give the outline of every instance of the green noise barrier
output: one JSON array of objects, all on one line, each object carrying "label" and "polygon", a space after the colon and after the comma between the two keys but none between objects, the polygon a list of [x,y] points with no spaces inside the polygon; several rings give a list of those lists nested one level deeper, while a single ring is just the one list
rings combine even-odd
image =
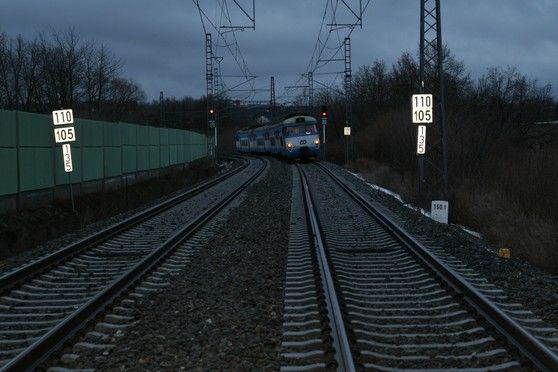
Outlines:
[{"label": "green noise barrier", "polygon": [[76,141],[70,142],[73,166],[73,172],[68,176],[63,167],[62,144],[55,143],[53,132],[54,128],[51,115],[36,114],[18,111],[0,110],[0,196],[17,194],[23,192],[52,188],[69,183],[79,183],[116,177],[127,174],[152,170],[188,163],[206,156],[206,135],[181,129],[161,128],[128,123],[96,121],[76,118],[73,125],[76,133]]}]

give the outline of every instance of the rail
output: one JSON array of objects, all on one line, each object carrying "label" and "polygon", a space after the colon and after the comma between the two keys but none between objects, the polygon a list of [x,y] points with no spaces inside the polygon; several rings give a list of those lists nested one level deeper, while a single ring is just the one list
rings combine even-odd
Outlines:
[{"label": "rail", "polygon": [[1,371],[13,371],[32,370],[71,337],[88,322],[93,319],[120,295],[133,285],[175,251],[181,243],[192,235],[224,208],[261,175],[268,165],[267,161],[260,159],[262,166],[248,179],[214,206],[210,208],[193,221],[179,230],[158,247],[129,270],[67,317],[2,368]]},{"label": "rail", "polygon": [[436,257],[423,245],[403,229],[390,218],[373,206],[367,199],[347,185],[348,184],[320,163],[315,164],[334,180],[348,195],[397,239],[453,288],[464,296],[465,300],[472,306],[539,368],[543,370],[558,371],[558,356],[551,350],[500,309],[491,301],[457,273]]}]

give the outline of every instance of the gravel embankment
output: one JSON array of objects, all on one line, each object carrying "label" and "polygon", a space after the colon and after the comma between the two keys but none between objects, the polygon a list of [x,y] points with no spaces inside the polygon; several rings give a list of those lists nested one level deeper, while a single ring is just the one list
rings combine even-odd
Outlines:
[{"label": "gravel embankment", "polygon": [[374,189],[361,180],[353,176],[343,169],[329,163],[330,168],[334,169],[352,183],[358,187],[359,192],[368,194],[372,200],[380,202],[403,222],[403,227],[413,234],[431,239],[435,244],[445,248],[447,252],[461,260],[471,268],[477,271],[488,280],[503,290],[512,302],[520,303],[549,323],[558,328],[558,275],[546,273],[528,263],[515,258],[507,260],[498,257],[497,248],[487,242],[464,231],[458,226],[441,224],[436,222],[416,211],[404,206],[401,202],[391,196]]},{"label": "gravel embankment", "polygon": [[[179,194],[201,182],[207,179],[200,179],[200,180],[178,190],[172,192],[167,195],[143,202],[141,206],[99,221],[91,223],[82,228],[76,230],[65,234],[55,239],[50,240],[31,249],[19,253],[9,258],[0,259],[0,275],[7,273],[18,267],[26,264],[41,257],[54,252],[68,245],[95,233],[102,229],[119,222],[149,207],[153,206]],[[241,165],[240,161],[235,160],[233,163],[223,164],[222,171],[223,172]],[[30,216],[26,223],[31,226],[35,223],[36,217]],[[48,221],[43,221],[39,228],[44,229],[48,229]],[[44,208],[55,208],[53,206]],[[55,221],[50,222],[55,223]]]},{"label": "gravel embankment", "polygon": [[246,197],[240,207],[231,211],[227,222],[199,252],[182,274],[173,279],[172,284],[168,289],[153,295],[137,305],[137,324],[127,329],[107,359],[89,365],[100,370],[255,370],[278,369],[280,361],[284,284],[288,238],[291,185],[291,174],[287,164],[271,159],[271,168],[259,182],[248,189]]}]

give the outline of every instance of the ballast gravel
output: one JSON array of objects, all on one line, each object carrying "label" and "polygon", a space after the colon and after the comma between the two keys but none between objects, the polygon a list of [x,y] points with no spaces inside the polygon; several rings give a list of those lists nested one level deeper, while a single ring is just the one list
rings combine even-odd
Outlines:
[{"label": "ballast gravel", "polygon": [[[76,231],[70,232],[58,238],[51,240],[32,249],[20,253],[11,257],[0,260],[0,276],[12,271],[17,268],[57,251],[66,246],[76,242],[101,230],[119,222],[141,211],[158,204],[196,186],[196,184],[209,180],[204,178],[198,182],[171,193],[165,196],[148,201],[138,207],[103,220],[92,223]],[[220,172],[211,178],[214,178],[225,172],[242,165],[241,160],[236,160],[219,163]]]},{"label": "ballast gravel", "polygon": [[357,187],[357,191],[369,196],[370,200],[379,202],[391,212],[408,232],[416,236],[421,236],[433,241],[439,246],[444,247],[448,253],[459,259],[464,263],[501,289],[508,296],[510,301],[523,304],[526,308],[532,311],[545,321],[558,329],[558,276],[544,272],[526,262],[516,258],[506,259],[500,258],[497,253],[497,248],[481,238],[476,237],[466,232],[459,226],[439,223],[417,211],[406,206],[394,197],[375,189],[343,168],[327,163],[328,167]]},{"label": "ballast gravel", "polygon": [[150,296],[136,305],[136,324],[126,329],[105,360],[81,360],[80,365],[103,370],[278,370],[280,361],[284,284],[288,239],[290,208],[291,186],[291,174],[288,164],[270,158],[271,167],[259,181],[247,189],[247,196],[238,208],[230,211],[228,222],[217,231],[206,246],[202,247],[183,272],[173,279],[169,288]]}]

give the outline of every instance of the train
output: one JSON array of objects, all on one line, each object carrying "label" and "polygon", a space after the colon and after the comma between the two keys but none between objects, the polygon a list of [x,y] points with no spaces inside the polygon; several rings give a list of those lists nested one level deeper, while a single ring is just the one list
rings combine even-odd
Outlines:
[{"label": "train", "polygon": [[318,158],[320,151],[320,144],[319,133],[316,118],[304,114],[292,114],[287,116],[280,122],[276,124],[270,124],[250,127],[236,132],[235,137],[236,147],[237,151],[243,154],[250,153],[273,154],[290,159],[305,159]]}]

